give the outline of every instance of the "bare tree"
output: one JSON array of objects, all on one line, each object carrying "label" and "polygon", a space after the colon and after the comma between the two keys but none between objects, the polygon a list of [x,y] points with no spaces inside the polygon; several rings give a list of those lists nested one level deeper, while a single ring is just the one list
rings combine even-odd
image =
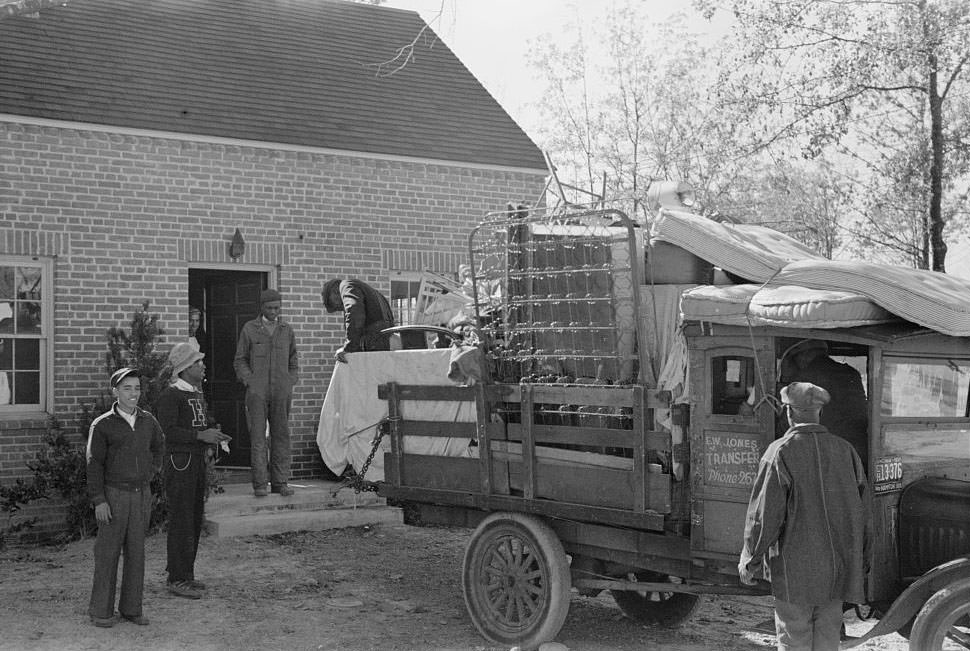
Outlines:
[{"label": "bare tree", "polygon": [[[898,174],[892,188],[908,204],[903,211],[884,211],[883,216],[913,215],[914,201],[924,218],[916,231],[918,254],[910,257],[916,265],[945,272],[945,196],[952,172],[964,165],[955,159],[966,158],[966,150],[948,123],[960,119],[954,110],[967,91],[966,75],[970,49],[970,5],[962,0],[732,0],[729,4],[739,24],[737,39],[743,55],[733,70],[726,70],[720,84],[724,94],[759,119],[764,133],[756,145],[765,149],[786,140],[804,143],[804,155],[815,158],[840,143],[846,153],[871,162],[870,170]],[[926,123],[925,136],[918,128],[904,133],[880,129],[878,138],[860,139],[857,125],[874,117],[894,116],[896,125]],[[702,0],[698,3],[713,12],[713,3]],[[926,192],[913,191],[914,181]],[[885,234],[899,234],[890,225]],[[889,152],[874,156],[877,148]]]}]

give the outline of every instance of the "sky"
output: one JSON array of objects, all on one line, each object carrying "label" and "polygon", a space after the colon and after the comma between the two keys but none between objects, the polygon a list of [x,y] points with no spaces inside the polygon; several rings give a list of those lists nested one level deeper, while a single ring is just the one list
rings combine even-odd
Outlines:
[{"label": "sky", "polygon": [[[572,37],[565,37],[569,24],[579,21],[586,26],[600,20],[614,3],[610,0],[386,0],[384,6],[417,11],[445,43],[522,128],[535,140],[535,130],[539,117],[534,106],[544,88],[541,80],[535,78],[528,64],[528,49],[540,35],[564,35],[563,43],[572,42]],[[639,5],[659,21],[678,11],[692,12],[689,0],[642,0]]]}]

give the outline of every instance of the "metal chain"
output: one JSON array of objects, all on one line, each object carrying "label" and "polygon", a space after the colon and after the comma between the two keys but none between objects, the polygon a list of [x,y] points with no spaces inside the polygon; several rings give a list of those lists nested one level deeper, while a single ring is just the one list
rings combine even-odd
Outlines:
[{"label": "metal chain", "polygon": [[364,479],[365,474],[372,462],[389,427],[389,418],[385,418],[378,422],[377,427],[377,433],[372,444],[372,448],[361,467],[360,471],[350,477],[344,479],[341,483],[331,494],[335,495],[343,488],[350,487],[354,489],[355,493],[368,492],[377,492],[377,482],[371,482]]}]

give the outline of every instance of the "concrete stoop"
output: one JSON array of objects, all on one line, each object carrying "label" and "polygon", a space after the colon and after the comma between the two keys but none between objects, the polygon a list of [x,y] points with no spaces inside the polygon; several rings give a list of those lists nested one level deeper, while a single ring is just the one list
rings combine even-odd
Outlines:
[{"label": "concrete stoop", "polygon": [[216,537],[275,534],[305,530],[317,531],[326,529],[382,523],[401,523],[403,519],[400,508],[386,506],[386,501],[372,492],[356,493],[350,488],[345,488],[333,495],[339,483],[319,480],[295,480],[289,484],[294,490],[294,495],[286,497],[271,493],[267,497],[256,498],[249,484],[222,484],[224,492],[211,495],[206,504],[206,525],[209,535]]}]

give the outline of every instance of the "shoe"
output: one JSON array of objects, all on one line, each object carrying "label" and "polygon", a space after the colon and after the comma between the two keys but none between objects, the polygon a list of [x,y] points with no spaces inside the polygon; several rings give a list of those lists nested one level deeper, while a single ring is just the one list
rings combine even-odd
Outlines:
[{"label": "shoe", "polygon": [[168,588],[169,592],[175,595],[191,599],[201,599],[202,595],[198,590],[192,587],[189,581],[180,581],[178,582],[168,582]]},{"label": "shoe", "polygon": [[273,493],[278,493],[280,496],[285,497],[292,496],[294,493],[294,489],[285,484],[278,486],[274,487],[271,489]]},{"label": "shoe", "polygon": [[257,488],[254,488],[254,493],[255,497],[265,497],[268,495],[267,491],[265,487],[261,487]]},{"label": "shoe", "polygon": [[203,591],[207,589],[206,583],[193,579],[188,581],[189,585],[196,590]]},{"label": "shoe", "polygon": [[126,615],[122,614],[121,617],[130,622],[137,625],[142,626],[146,626],[150,623],[148,618],[143,615],[131,616]]},{"label": "shoe", "polygon": [[90,619],[93,624],[97,627],[108,628],[112,627],[117,622],[117,618],[113,616],[107,618],[103,618],[91,616]]}]

